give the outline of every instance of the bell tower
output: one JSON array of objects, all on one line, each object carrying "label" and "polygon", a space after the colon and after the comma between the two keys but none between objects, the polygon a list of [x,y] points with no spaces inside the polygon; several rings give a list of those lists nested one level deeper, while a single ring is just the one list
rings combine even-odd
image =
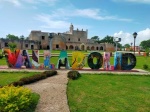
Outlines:
[{"label": "bell tower", "polygon": [[73,34],[73,31],[74,27],[71,22],[70,29],[70,33]]}]

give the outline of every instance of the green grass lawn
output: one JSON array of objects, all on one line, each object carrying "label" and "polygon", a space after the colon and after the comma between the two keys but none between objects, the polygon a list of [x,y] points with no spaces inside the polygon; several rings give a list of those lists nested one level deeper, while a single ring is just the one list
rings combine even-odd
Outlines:
[{"label": "green grass lawn", "polygon": [[17,81],[22,78],[25,77],[27,77],[32,76],[37,74],[39,73],[31,72],[6,72],[0,71],[0,85],[4,86],[11,83],[15,81]]},{"label": "green grass lawn", "polygon": [[[51,53],[58,53],[59,55],[60,51],[61,50],[52,50]],[[67,53],[72,53],[74,51],[72,50],[67,50]],[[44,50],[39,50],[39,53],[42,54],[44,53]],[[33,50],[28,50],[28,54],[29,52],[31,55],[32,51]],[[80,52],[87,53],[91,51],[89,51],[82,51]]]},{"label": "green grass lawn", "polygon": [[123,75],[105,75],[107,74],[99,75],[92,75],[82,74],[80,78],[77,80],[69,80],[68,86],[67,87],[67,91],[68,101],[70,109],[71,112],[146,112],[150,111],[150,76],[143,76]]},{"label": "green grass lawn", "polygon": [[[25,77],[27,77],[32,76],[37,74],[39,73],[29,72],[6,72],[0,71],[0,84],[1,86],[5,86],[15,81],[17,81],[22,78]],[[35,112],[36,106],[37,105],[40,98],[40,95],[36,93],[33,92],[32,95],[33,100],[32,98],[33,101],[32,106],[31,106],[25,111],[31,112]]]}]

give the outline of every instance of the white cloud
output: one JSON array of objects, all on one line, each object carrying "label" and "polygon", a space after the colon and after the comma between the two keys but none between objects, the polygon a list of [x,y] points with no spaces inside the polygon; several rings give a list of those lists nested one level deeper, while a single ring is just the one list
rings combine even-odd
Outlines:
[{"label": "white cloud", "polygon": [[[128,44],[134,43],[134,39],[132,34],[130,33],[128,33],[121,31],[117,33],[114,33],[114,37],[118,37],[121,38],[121,42],[119,43],[123,44],[121,45]],[[141,41],[147,40],[150,39],[150,28],[147,28],[147,29],[137,32],[138,34],[135,41],[135,45],[140,45]]]},{"label": "white cloud", "polygon": [[44,3],[49,5],[53,5],[59,0],[23,0],[21,1],[26,2],[32,4],[40,4]]},{"label": "white cloud", "polygon": [[[64,18],[62,17],[61,19],[55,15],[51,15],[41,14],[42,15],[37,15],[35,19],[45,24],[39,27],[41,28],[41,29],[45,31],[58,32],[64,32],[69,31],[69,27],[71,23],[72,22],[70,22]],[[83,25],[73,24],[75,26],[74,29],[78,28],[79,30],[84,29],[84,30],[89,28],[91,27],[87,25]]]},{"label": "white cloud", "polygon": [[18,7],[21,6],[21,2],[18,0],[0,0],[0,2],[7,2],[13,4],[13,5]]},{"label": "white cloud", "polygon": [[[69,27],[72,19],[72,18],[77,17],[90,18],[96,20],[113,20],[120,21],[124,21],[128,22],[133,20],[129,19],[121,18],[118,18],[114,16],[101,16],[102,14],[100,10],[98,9],[58,9],[53,11],[49,14],[39,14],[34,18],[37,20],[43,23],[45,23],[41,26],[40,26],[41,28],[53,30],[54,29],[68,29],[68,25]],[[80,27],[86,29],[90,28],[90,26],[86,26],[86,27],[82,25],[79,25],[75,24],[77,25],[73,24],[76,26],[82,26],[84,27]]]},{"label": "white cloud", "polygon": [[123,18],[119,18],[115,16],[101,16],[103,15],[102,11],[101,13],[99,9],[77,9],[73,11],[75,12],[71,13],[74,14],[76,16],[80,16],[94,19],[99,20],[111,20],[124,21],[128,22],[133,21],[131,19]]},{"label": "white cloud", "polygon": [[1,3],[4,3],[5,2],[13,4],[15,6],[19,7],[24,5],[24,3],[33,4],[42,4],[53,5],[59,0],[0,0]]},{"label": "white cloud", "polygon": [[43,14],[41,15],[37,15],[36,19],[46,24],[40,27],[45,28],[59,29],[68,28],[68,27],[70,24],[71,23],[61,20],[55,20],[52,16]]},{"label": "white cloud", "polygon": [[119,2],[128,2],[139,3],[150,4],[150,0],[114,0],[112,1]]},{"label": "white cloud", "polygon": [[121,38],[121,42],[119,42],[123,45],[126,44],[130,44],[131,43],[133,39],[132,34],[123,32],[124,31],[121,31],[117,33],[114,33],[114,37],[116,37]]},{"label": "white cloud", "polygon": [[66,19],[70,17],[80,17],[89,18],[97,20],[111,20],[120,21],[131,22],[132,20],[133,19],[121,18],[120,18],[116,16],[110,16],[106,15],[108,16],[103,16],[103,13],[99,10],[101,9],[92,9],[88,8],[90,9],[58,9],[52,12],[51,17],[59,18],[64,19],[64,18]]}]

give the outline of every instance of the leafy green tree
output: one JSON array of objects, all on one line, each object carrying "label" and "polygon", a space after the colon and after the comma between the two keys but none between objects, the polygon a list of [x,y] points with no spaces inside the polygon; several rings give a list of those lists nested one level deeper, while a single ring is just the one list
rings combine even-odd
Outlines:
[{"label": "leafy green tree", "polygon": [[99,41],[99,37],[97,36],[95,36],[93,37],[90,38],[96,41]]},{"label": "leafy green tree", "polygon": [[123,46],[121,45],[123,44],[117,43],[118,48],[122,49]]},{"label": "leafy green tree", "polygon": [[[100,40],[99,40],[98,36],[95,36],[90,39],[93,39],[97,41],[95,42],[102,43],[110,43],[114,44],[115,47],[116,45],[116,43],[114,41],[114,37],[110,36],[107,35],[107,36]],[[117,44],[118,48],[122,49],[120,48],[122,48],[122,44],[118,43]]]},{"label": "leafy green tree", "polygon": [[9,42],[8,45],[11,51],[14,52],[16,47],[17,47],[16,43]]},{"label": "leafy green tree", "polygon": [[12,35],[13,34],[9,34],[5,36],[7,37],[5,38],[12,40],[18,40],[19,39],[18,36]]},{"label": "leafy green tree", "polygon": [[125,44],[124,47],[126,48],[130,48],[130,45],[129,44]]},{"label": "leafy green tree", "polygon": [[112,44],[116,43],[113,41],[114,37],[110,36],[107,35],[107,36],[103,38],[103,39],[98,42],[101,43],[105,43],[103,42],[114,43]]},{"label": "leafy green tree", "polygon": [[24,34],[23,36],[22,34],[19,38],[19,39],[24,40],[25,40]]},{"label": "leafy green tree", "polygon": [[150,38],[149,40],[145,40],[140,43],[140,46],[144,49],[150,48]]},{"label": "leafy green tree", "polygon": [[145,49],[146,55],[147,56],[149,56],[150,49],[148,48]]}]

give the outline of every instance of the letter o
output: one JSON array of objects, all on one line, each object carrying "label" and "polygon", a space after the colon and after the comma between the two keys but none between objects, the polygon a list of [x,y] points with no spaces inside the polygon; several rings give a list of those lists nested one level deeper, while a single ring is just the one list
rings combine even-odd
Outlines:
[{"label": "letter o", "polygon": [[[87,60],[88,66],[92,69],[98,69],[102,66],[103,62],[103,58],[101,54],[98,52],[93,52],[91,53],[90,53]],[[93,59],[96,58],[97,58],[97,60],[96,64],[93,63]]]}]

